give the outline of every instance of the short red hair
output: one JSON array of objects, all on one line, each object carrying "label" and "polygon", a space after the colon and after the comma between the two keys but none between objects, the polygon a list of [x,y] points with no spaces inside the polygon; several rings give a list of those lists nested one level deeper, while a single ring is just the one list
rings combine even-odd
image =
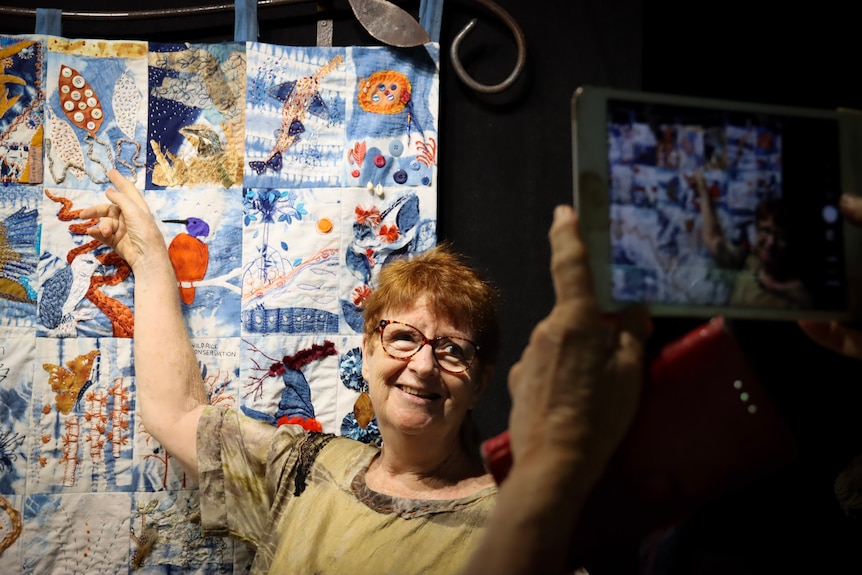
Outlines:
[{"label": "short red hair", "polygon": [[382,319],[398,319],[383,317],[387,312],[409,309],[422,297],[426,298],[431,309],[458,329],[472,332],[475,342],[479,347],[478,357],[487,365],[493,365],[496,360],[499,348],[499,328],[496,315],[498,293],[492,285],[445,244],[441,244],[409,259],[401,258],[388,263],[381,269],[376,286],[364,304],[364,332],[367,337],[373,337]]}]

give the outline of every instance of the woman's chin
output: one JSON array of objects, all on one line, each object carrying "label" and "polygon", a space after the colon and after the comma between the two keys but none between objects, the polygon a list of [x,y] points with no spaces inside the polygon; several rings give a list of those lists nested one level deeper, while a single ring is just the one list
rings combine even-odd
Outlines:
[{"label": "woman's chin", "polygon": [[410,436],[429,434],[436,428],[439,421],[433,414],[424,409],[413,407],[403,407],[389,414],[387,427],[389,427],[392,431],[403,435]]}]

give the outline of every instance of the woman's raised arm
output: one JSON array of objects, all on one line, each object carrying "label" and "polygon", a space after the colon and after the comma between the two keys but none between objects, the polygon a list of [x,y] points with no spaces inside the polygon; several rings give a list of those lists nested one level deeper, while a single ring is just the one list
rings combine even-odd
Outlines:
[{"label": "woman's raised arm", "polygon": [[107,189],[106,196],[110,203],[85,208],[81,213],[82,218],[100,218],[99,222],[88,230],[89,235],[114,249],[132,268],[135,280],[134,297],[135,324],[134,329],[134,350],[135,382],[144,426],[191,475],[197,476],[196,430],[198,420],[207,401],[200,370],[193,351],[179,300],[177,279],[169,258],[165,242],[139,190],[115,169],[108,174],[115,187]]}]

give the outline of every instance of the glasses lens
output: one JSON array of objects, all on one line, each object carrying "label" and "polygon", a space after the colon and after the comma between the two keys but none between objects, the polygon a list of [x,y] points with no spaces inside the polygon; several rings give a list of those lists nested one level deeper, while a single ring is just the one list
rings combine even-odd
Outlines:
[{"label": "glasses lens", "polygon": [[476,353],[476,348],[473,343],[465,339],[454,337],[443,337],[435,341],[434,346],[434,352],[438,362],[443,369],[454,372],[461,372],[467,370],[474,360]]},{"label": "glasses lens", "polygon": [[[454,373],[466,371],[472,364],[477,353],[477,348],[473,343],[466,339],[453,336],[441,336],[431,342],[436,361],[442,369]],[[412,357],[426,342],[425,336],[417,329],[405,324],[385,320],[381,336],[383,348],[392,357],[404,359]]]},{"label": "glasses lens", "polygon": [[392,356],[400,358],[409,357],[417,351],[424,341],[422,334],[415,329],[406,325],[395,323],[389,323],[384,328],[382,334],[382,341],[384,349]]}]

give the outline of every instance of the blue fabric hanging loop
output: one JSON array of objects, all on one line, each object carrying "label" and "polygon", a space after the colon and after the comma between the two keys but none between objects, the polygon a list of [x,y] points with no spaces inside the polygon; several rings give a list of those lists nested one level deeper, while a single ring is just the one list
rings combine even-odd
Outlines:
[{"label": "blue fabric hanging loop", "polygon": [[62,36],[62,9],[54,9],[36,8],[36,20],[35,33],[42,35]]},{"label": "blue fabric hanging loop", "polygon": [[432,42],[439,43],[440,39],[440,33],[442,20],[443,0],[420,0],[419,19],[420,24],[428,33]]},{"label": "blue fabric hanging loop", "polygon": [[259,29],[257,11],[257,0],[235,0],[235,25],[234,38],[235,42],[257,42],[259,35]]}]

